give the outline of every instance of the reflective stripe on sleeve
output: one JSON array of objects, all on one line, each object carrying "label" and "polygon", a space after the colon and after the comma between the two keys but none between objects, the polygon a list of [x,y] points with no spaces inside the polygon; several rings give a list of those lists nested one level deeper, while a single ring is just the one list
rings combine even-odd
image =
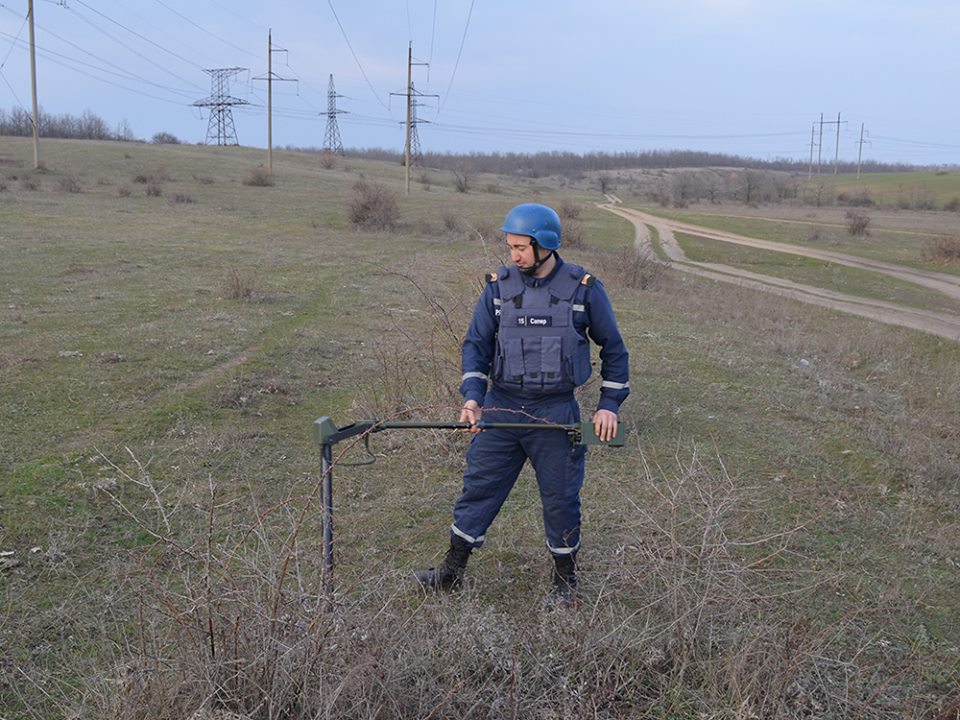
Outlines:
[{"label": "reflective stripe on sleeve", "polygon": [[487,375],[483,373],[479,372],[468,372],[463,374],[462,381],[466,381],[468,379],[476,378],[478,379],[487,380]]},{"label": "reflective stripe on sleeve", "polygon": [[624,383],[620,383],[609,381],[604,381],[601,383],[601,387],[620,390],[624,389],[629,388],[629,382]]}]

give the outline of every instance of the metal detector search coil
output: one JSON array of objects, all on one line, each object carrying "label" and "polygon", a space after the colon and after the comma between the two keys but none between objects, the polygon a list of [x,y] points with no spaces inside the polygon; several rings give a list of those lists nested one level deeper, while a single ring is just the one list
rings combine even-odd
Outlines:
[{"label": "metal detector search coil", "polygon": [[[471,423],[449,422],[395,421],[365,420],[356,422],[338,428],[331,418],[323,416],[313,422],[313,435],[322,452],[322,479],[324,586],[327,591],[332,590],[333,554],[332,502],[333,446],[339,442],[361,435],[369,453],[368,441],[371,434],[391,429],[437,429],[468,430]],[[623,424],[618,422],[616,437],[605,443],[596,436],[593,423],[582,422],[573,424],[486,422],[481,420],[477,424],[482,430],[503,429],[549,431],[563,431],[567,433],[572,443],[580,445],[603,445],[617,447],[624,445]]]}]

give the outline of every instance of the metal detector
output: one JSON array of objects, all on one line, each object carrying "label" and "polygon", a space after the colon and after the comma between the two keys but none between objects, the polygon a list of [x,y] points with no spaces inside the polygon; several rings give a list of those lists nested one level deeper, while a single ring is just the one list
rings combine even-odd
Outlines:
[{"label": "metal detector", "polygon": [[[377,419],[360,421],[338,428],[331,418],[323,416],[313,422],[313,434],[322,451],[322,500],[324,588],[328,591],[332,589],[333,565],[333,504],[332,499],[333,477],[333,446],[340,442],[362,435],[365,448],[371,459],[357,464],[369,464],[375,460],[369,449],[369,438],[371,434],[392,429],[435,429],[468,430],[472,424],[464,422],[383,421]],[[595,433],[593,423],[584,422],[572,424],[505,422],[490,422],[479,420],[476,425],[483,430],[498,429],[557,431],[567,432],[572,444],[585,445],[600,445],[616,447],[624,446],[623,423],[618,423],[617,432],[614,438],[606,442],[600,440]]]}]

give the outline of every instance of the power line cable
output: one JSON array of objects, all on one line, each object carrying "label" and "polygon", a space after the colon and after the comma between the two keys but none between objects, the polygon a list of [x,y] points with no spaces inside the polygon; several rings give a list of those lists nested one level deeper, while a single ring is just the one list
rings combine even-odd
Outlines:
[{"label": "power line cable", "polygon": [[457,56],[456,62],[443,100],[438,107],[437,117],[446,102],[453,84],[461,58],[471,19],[474,6],[475,0],[471,0],[471,3],[468,15]]},{"label": "power line cable", "polygon": [[227,12],[257,28],[260,30],[266,30],[267,28],[238,13],[230,7],[221,3],[216,0],[208,0],[221,9]]},{"label": "power line cable", "polygon": [[193,20],[174,9],[161,0],[154,0],[160,5],[169,11],[182,19],[202,32],[235,49],[246,54],[259,59],[260,56],[225,39],[219,36],[195,22]]},{"label": "power line cable", "polygon": [[[174,57],[192,66],[202,69],[201,65],[157,43],[151,39],[135,31],[123,24],[92,7],[82,0],[73,0],[108,21],[114,24],[138,38],[152,45]],[[74,8],[67,8],[73,12],[80,18],[98,30],[144,59],[156,65],[156,64],[135,50],[118,40],[73,9]]]},{"label": "power line cable", "polygon": [[[37,46],[37,50],[40,55],[59,65],[101,81],[115,84],[77,68],[66,61],[91,68],[99,72],[119,77],[126,80],[134,80],[169,92],[187,97],[192,97],[192,93],[149,81],[120,68],[121,72],[115,72],[82,60],[65,55],[41,46]],[[29,48],[22,40],[15,43],[24,49]],[[12,37],[7,34],[0,31],[0,36]],[[54,59],[56,57],[64,59],[59,61]]]},{"label": "power line cable", "polygon": [[19,40],[21,35],[23,31],[26,26],[29,16],[25,16],[22,22],[19,30],[16,36],[12,42],[2,62],[0,62],[0,71],[4,67],[14,47]]},{"label": "power line cable", "polygon": [[[95,23],[73,8],[68,8],[78,18],[122,47],[148,63],[155,68],[179,81],[203,91],[202,87],[156,62]],[[168,49],[86,4],[83,0],[74,0],[93,12],[142,40],[173,56],[190,65],[203,68],[192,61]],[[109,65],[117,67],[114,63],[104,60],[71,42],[62,38],[47,30],[49,34],[53,35],[62,41]],[[149,81],[143,80],[149,84],[156,84]]]},{"label": "power line cable", "polygon": [[332,4],[332,0],[328,0],[328,5],[338,25],[350,51],[359,68],[361,73],[380,105],[390,113],[389,107],[383,102],[370,81],[357,55],[353,48],[342,24]]}]

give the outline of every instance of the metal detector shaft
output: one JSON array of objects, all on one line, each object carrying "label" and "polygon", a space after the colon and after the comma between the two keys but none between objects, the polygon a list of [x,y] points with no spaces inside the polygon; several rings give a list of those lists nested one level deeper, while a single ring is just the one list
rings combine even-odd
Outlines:
[{"label": "metal detector shaft", "polygon": [[[467,430],[472,426],[465,422],[391,421],[368,420],[355,422],[338,428],[331,418],[324,416],[314,421],[314,438],[322,449],[322,497],[324,589],[328,592],[332,590],[333,564],[333,446],[339,442],[352,438],[391,429],[438,429]],[[567,432],[573,444],[620,446],[624,444],[622,425],[618,424],[617,434],[610,441],[604,442],[597,437],[592,423],[558,424],[553,423],[489,422],[481,420],[476,425],[482,430],[506,429],[519,430],[555,431],[560,430]]]}]

